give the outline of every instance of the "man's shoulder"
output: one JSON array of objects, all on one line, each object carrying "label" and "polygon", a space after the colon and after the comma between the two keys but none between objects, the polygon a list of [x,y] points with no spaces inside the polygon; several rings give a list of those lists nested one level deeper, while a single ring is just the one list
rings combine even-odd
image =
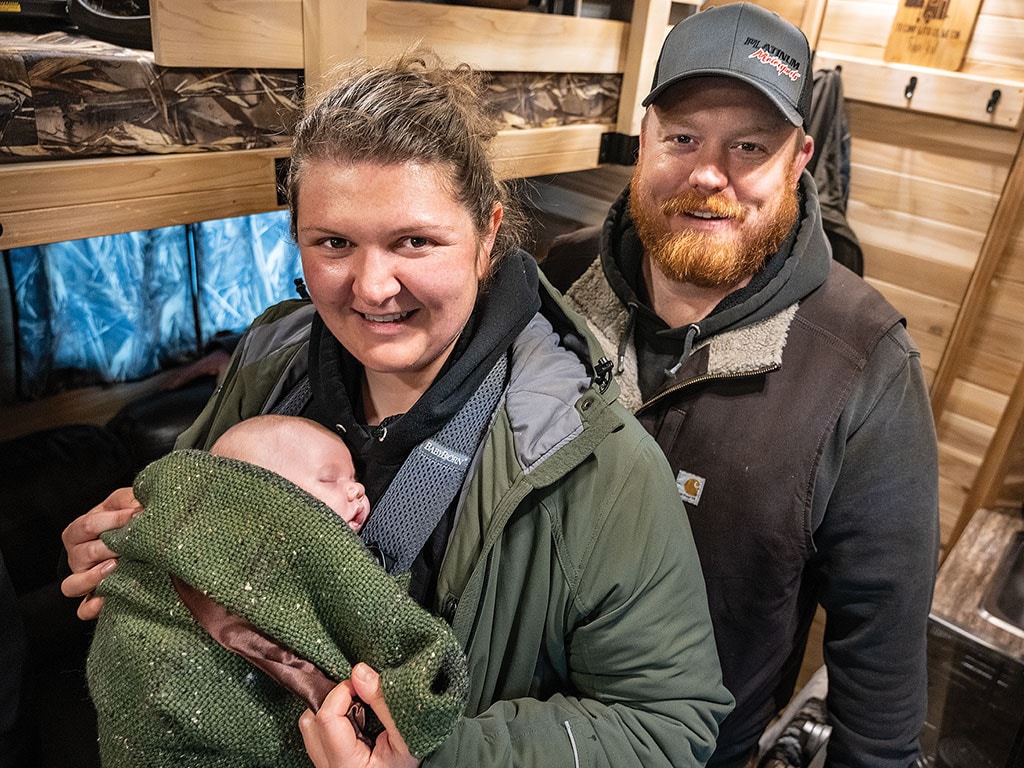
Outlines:
[{"label": "man's shoulder", "polygon": [[811,323],[820,330],[866,351],[872,349],[883,336],[895,328],[902,328],[906,318],[879,291],[841,264],[833,262],[825,282],[800,301],[797,316],[805,323]]}]

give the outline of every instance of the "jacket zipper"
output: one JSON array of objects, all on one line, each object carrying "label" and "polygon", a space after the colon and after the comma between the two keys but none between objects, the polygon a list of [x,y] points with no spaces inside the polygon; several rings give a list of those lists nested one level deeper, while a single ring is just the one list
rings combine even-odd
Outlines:
[{"label": "jacket zipper", "polygon": [[780,366],[776,364],[762,367],[737,374],[704,374],[671,387],[659,393],[649,400],[641,404],[633,414],[638,415],[647,408],[654,405],[672,395],[692,386],[710,381],[721,380],[740,380],[751,377],[757,376],[777,370]]}]

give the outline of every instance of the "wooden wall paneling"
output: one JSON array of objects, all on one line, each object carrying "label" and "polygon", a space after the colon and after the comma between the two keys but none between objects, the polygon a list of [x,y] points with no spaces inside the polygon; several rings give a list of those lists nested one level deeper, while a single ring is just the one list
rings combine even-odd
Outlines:
[{"label": "wooden wall paneling", "polygon": [[492,143],[496,174],[501,178],[523,178],[543,174],[569,172],[598,167],[598,153],[596,149],[607,126],[594,124],[581,124],[552,128],[506,130],[499,132]]},{"label": "wooden wall paneling", "polygon": [[[965,178],[972,186],[1000,193],[1019,146],[1019,138],[1015,132],[933,114],[915,113],[860,101],[847,97],[854,149],[854,162],[860,162],[868,149],[856,146],[870,140],[875,146],[872,152],[890,151],[920,153],[886,159],[884,168],[894,159],[901,161],[941,159],[939,165],[902,165],[897,169],[939,180],[956,180],[964,184]],[[991,166],[991,171],[984,172],[985,165]],[[974,164],[964,166],[961,161]]]},{"label": "wooden wall paneling", "polygon": [[367,0],[302,0],[301,6],[302,22],[302,65],[305,76],[305,88],[314,92],[326,84],[329,72],[344,61],[367,56]]},{"label": "wooden wall paneling", "polygon": [[982,6],[982,11],[978,18],[971,44],[961,71],[973,74],[986,74],[998,71],[1002,68],[1018,68],[1021,62],[1021,41],[1024,37],[1024,18],[1020,17],[1021,9],[1017,7],[1015,16],[991,13],[991,4],[987,0]]},{"label": "wooden wall paneling", "polygon": [[897,6],[893,1],[875,2],[868,0],[829,0],[819,35],[818,49],[882,60],[889,30],[895,17]]},{"label": "wooden wall paneling", "polygon": [[867,244],[862,241],[865,265],[864,277],[869,280],[892,284],[913,286],[933,297],[952,304],[959,304],[970,276],[970,269],[942,261],[937,261],[918,254],[885,247],[875,243]]},{"label": "wooden wall paneling", "polygon": [[1013,240],[1020,222],[1020,213],[1024,208],[1024,157],[1020,156],[1023,145],[1019,145],[1018,153],[1012,167],[974,270],[955,326],[951,335],[947,352],[933,382],[931,394],[933,410],[937,415],[942,412],[952,383],[962,366],[962,349],[969,342],[986,303],[988,290],[1001,258]]},{"label": "wooden wall paneling", "polygon": [[194,66],[197,61],[208,67],[303,68],[303,33],[302,0],[222,0],[212,3],[201,0],[151,0],[150,7],[155,62],[165,66]]},{"label": "wooden wall paneling", "polygon": [[1018,282],[1004,279],[997,273],[992,280],[990,295],[985,308],[986,313],[993,317],[1011,322],[1020,328],[1021,333],[1020,337],[1021,343],[1015,348],[1019,352],[1024,351],[1024,282]]},{"label": "wooden wall paneling", "polygon": [[[974,481],[981,463],[980,455],[973,451],[949,442],[939,444],[939,460],[943,469],[942,479],[947,489],[957,488],[957,492],[943,506],[945,511],[942,529],[945,534],[943,538],[947,540],[955,527],[969,488]],[[984,440],[976,440],[977,443],[987,443],[995,429],[991,429],[983,434]]]},{"label": "wooden wall paneling", "polygon": [[[985,232],[960,226],[950,225],[938,220],[873,206],[851,197],[848,209],[848,218],[859,239],[868,243],[877,244],[894,251],[915,254],[919,257],[969,270],[973,269],[977,261],[978,250],[984,241]],[[922,274],[919,279],[928,279]]]},{"label": "wooden wall paneling", "polygon": [[806,0],[798,25],[804,32],[811,48],[812,52],[818,48],[820,35],[828,0]]},{"label": "wooden wall paneling", "polygon": [[967,346],[978,345],[994,355],[1012,360],[1019,361],[1024,358],[1024,327],[1020,318],[1009,318],[997,316],[987,312],[983,312],[978,319],[974,337],[968,340]]},{"label": "wooden wall paneling", "polygon": [[360,0],[367,5],[367,53],[373,57],[390,54],[424,38],[442,56],[465,62],[481,70],[612,73],[623,72],[631,24],[622,21],[562,15],[416,2],[397,2],[393,0]]},{"label": "wooden wall paneling", "polygon": [[[829,0],[819,39],[819,47],[837,53],[881,60],[898,7],[898,0]],[[960,71],[967,73],[992,73],[999,67],[1020,68],[1020,41],[1024,35],[1024,23],[1019,0],[985,0],[982,5],[964,64]]]},{"label": "wooden wall paneling", "polygon": [[[358,52],[373,57],[384,56],[424,40],[442,56],[466,62],[486,71],[622,72],[630,24],[621,21],[428,3],[385,0],[270,0],[258,6],[269,6],[264,17],[253,13],[251,0],[221,0],[213,5],[202,0],[153,0],[154,57],[164,66],[194,66],[197,61],[212,67],[241,67],[322,68],[316,54],[343,51]],[[304,27],[312,33],[312,49],[303,45]]]},{"label": "wooden wall paneling", "polygon": [[972,382],[959,377],[951,389],[948,401],[948,410],[994,430],[998,426],[1008,402],[1009,394],[998,390],[985,383]]},{"label": "wooden wall paneling", "polygon": [[943,221],[949,225],[967,229],[975,228],[979,222],[990,221],[998,202],[998,194],[987,190],[981,190],[950,181],[939,181],[911,176],[897,170],[868,166],[859,162],[851,170],[851,180],[852,192],[860,202],[874,206],[887,207],[901,213]]},{"label": "wooden wall paneling", "polygon": [[[946,411],[937,422],[937,428],[942,434],[944,439],[940,440],[940,451],[948,452],[953,451],[958,452],[969,458],[968,462],[979,466],[996,428],[952,411]],[[965,492],[969,491],[975,478],[971,477],[962,485]],[[951,478],[952,474],[944,466],[941,473],[944,477]]]},{"label": "wooden wall paneling", "polygon": [[982,7],[982,13],[987,15],[1011,18],[1018,17],[1022,15],[1020,0],[985,0]]},{"label": "wooden wall paneling", "polygon": [[[951,370],[941,423],[946,424],[952,416],[992,421],[992,412],[1002,404],[997,424],[990,439],[977,454],[982,457],[976,475],[966,487],[964,499],[948,538],[955,543],[978,509],[1008,502],[1021,504],[1019,472],[1010,477],[1016,442],[1021,440],[1024,378],[1024,246],[1022,239],[1023,223],[1018,215],[999,239],[1006,244],[992,258],[994,263],[978,271],[978,281],[971,284],[978,294],[969,304],[966,300],[960,346],[949,352]],[[1019,172],[1016,163],[1007,183],[1011,201],[1014,195],[1011,187]],[[986,408],[977,401],[986,397],[990,405]],[[966,400],[961,394],[972,389],[972,397]],[[951,435],[943,439],[961,439]]]},{"label": "wooden wall paneling", "polygon": [[963,358],[963,367],[960,378],[965,381],[989,388],[1000,393],[1006,393],[1011,391],[1015,383],[1020,360],[993,353],[987,349],[971,346],[965,352]]},{"label": "wooden wall paneling", "polygon": [[979,470],[950,537],[950,548],[957,541],[976,510],[990,505],[997,500],[1003,489],[1003,485],[1012,456],[1011,449],[1021,433],[1024,420],[1024,368],[1022,368],[996,431],[989,443]]},{"label": "wooden wall paneling", "polygon": [[[754,0],[757,5],[772,11],[796,26],[801,26],[809,4],[817,4],[812,0]],[[712,7],[728,5],[742,0],[706,0],[701,5],[702,9]]]}]

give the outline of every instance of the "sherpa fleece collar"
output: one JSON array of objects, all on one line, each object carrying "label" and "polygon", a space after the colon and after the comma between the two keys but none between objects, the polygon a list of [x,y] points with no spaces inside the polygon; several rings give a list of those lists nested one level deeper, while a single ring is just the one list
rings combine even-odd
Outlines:
[{"label": "sherpa fleece collar", "polygon": [[[588,317],[592,331],[609,357],[619,357],[617,368],[621,402],[633,411],[638,410],[643,403],[638,384],[636,347],[633,338],[625,336],[629,333],[629,313],[607,281],[600,260],[596,260],[566,294],[566,300],[573,309]],[[694,351],[708,347],[707,368],[701,374],[736,375],[780,366],[789,328],[799,306],[795,303],[775,314],[752,324],[721,333],[699,342]]]}]

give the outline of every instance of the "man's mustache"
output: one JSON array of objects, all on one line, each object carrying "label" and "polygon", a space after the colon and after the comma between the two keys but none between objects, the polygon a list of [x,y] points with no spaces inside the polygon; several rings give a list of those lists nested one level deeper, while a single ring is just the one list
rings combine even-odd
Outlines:
[{"label": "man's mustache", "polygon": [[683,215],[698,212],[709,213],[717,217],[735,219],[742,222],[745,217],[745,210],[741,205],[721,195],[705,195],[695,191],[689,190],[671,198],[662,205],[662,212],[666,215]]}]

